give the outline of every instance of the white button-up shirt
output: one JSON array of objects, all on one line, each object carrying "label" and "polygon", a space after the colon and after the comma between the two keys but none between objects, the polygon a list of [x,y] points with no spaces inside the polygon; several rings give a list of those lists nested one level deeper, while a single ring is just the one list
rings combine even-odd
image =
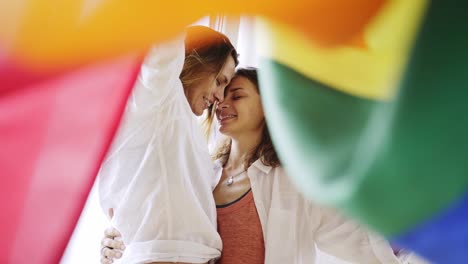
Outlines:
[{"label": "white button-up shirt", "polygon": [[[120,263],[145,263],[153,261],[171,261],[195,263],[204,263],[220,256],[221,241],[216,229],[216,209],[212,193],[219,180],[221,169],[219,162],[214,174],[204,138],[197,120],[193,114],[185,97],[179,77],[184,61],[184,48],[183,37],[175,41],[155,47],[146,58],[126,109],[121,126],[99,174],[99,190],[101,205],[107,214],[109,207],[114,209],[113,225],[120,231],[127,247]],[[357,263],[398,263],[385,241],[370,234],[352,222],[345,221],[334,212],[306,202],[292,186],[281,168],[272,168],[257,162],[248,169],[256,206],[261,220],[266,248],[266,263],[340,263],[333,256]]]},{"label": "white button-up shirt", "polygon": [[[371,232],[356,223],[341,216],[338,212],[307,201],[295,188],[281,167],[273,168],[264,164],[258,160],[248,168],[247,173],[250,181],[255,203],[262,227],[265,245],[265,263],[272,264],[295,263],[326,264],[357,263],[361,264],[374,263],[390,264],[395,263],[402,263],[394,254],[391,247],[386,240]],[[218,182],[222,173],[222,165],[220,161],[216,161],[214,168]]]},{"label": "white button-up shirt", "polygon": [[128,102],[121,126],[99,174],[99,190],[101,205],[106,213],[110,207],[114,209],[113,225],[121,232],[126,248],[121,263],[145,263],[153,261],[204,263],[220,256],[222,243],[216,228],[216,210],[212,192],[214,175],[206,141],[202,134],[201,128],[185,96],[179,76],[183,66],[185,54],[184,38],[182,37],[172,42],[159,45],[152,49],[142,65],[140,74]]}]

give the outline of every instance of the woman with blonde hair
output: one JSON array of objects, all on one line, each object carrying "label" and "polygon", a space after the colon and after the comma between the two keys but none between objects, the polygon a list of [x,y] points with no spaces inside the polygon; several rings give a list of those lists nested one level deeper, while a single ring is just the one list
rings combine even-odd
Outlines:
[{"label": "woman with blonde hair", "polygon": [[[212,259],[219,257],[221,250],[221,241],[216,229],[216,210],[212,195],[214,184],[214,176],[212,171],[206,169],[211,163],[206,145],[196,118],[214,103],[223,101],[225,88],[231,80],[238,62],[236,50],[226,36],[207,27],[194,26],[187,29],[185,36],[151,49],[141,67],[140,74],[128,102],[124,116],[116,137],[99,173],[99,190],[101,205],[112,217],[112,224],[121,232],[123,241],[127,247],[123,262],[128,263],[173,262],[196,263],[205,263]],[[102,264],[112,262],[106,255],[115,244],[111,245],[104,243]]]}]

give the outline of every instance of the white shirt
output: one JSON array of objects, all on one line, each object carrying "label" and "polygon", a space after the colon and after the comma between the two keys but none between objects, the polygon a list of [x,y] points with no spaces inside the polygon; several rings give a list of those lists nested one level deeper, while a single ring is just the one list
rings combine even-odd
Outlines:
[{"label": "white shirt", "polygon": [[143,64],[132,94],[128,101],[124,117],[110,151],[101,168],[99,176],[99,189],[101,204],[106,215],[109,208],[115,208],[112,223],[121,233],[126,247],[121,263],[143,263],[153,261],[171,261],[195,263],[204,263],[221,255],[221,240],[216,228],[216,209],[212,193],[215,178],[206,143],[196,118],[192,112],[184,93],[179,77],[184,63],[184,38],[180,37],[175,41],[158,46],[152,49]]},{"label": "white shirt", "polygon": [[[403,263],[396,257],[387,241],[375,234],[370,232],[356,223],[343,217],[337,212],[331,209],[325,208],[308,201],[297,191],[281,167],[273,168],[264,164],[258,160],[248,168],[247,173],[250,181],[254,199],[262,227],[265,245],[265,263],[270,264],[282,263],[294,264],[305,263],[326,264],[357,263],[361,264],[374,263],[390,264],[395,263]],[[222,165],[221,161],[216,161],[214,166],[218,182],[222,173]]]},{"label": "white shirt", "polygon": [[[184,61],[184,50],[183,37],[173,42],[161,45],[152,49],[142,66],[140,74],[128,103],[121,125],[99,175],[99,190],[101,205],[106,215],[109,208],[114,208],[113,224],[122,234],[126,248],[121,263],[142,263],[156,261],[202,263],[220,257],[221,241],[216,229],[216,209],[212,193],[219,180],[222,168],[216,162],[215,175],[211,169],[212,165],[200,127],[184,95],[179,77]],[[271,168],[257,161],[248,170],[255,202],[262,226],[266,249],[266,263],[349,263],[336,259],[340,258],[356,263],[398,263],[386,241],[371,234],[352,222],[343,220],[336,212],[306,202],[293,187],[281,168]]]}]

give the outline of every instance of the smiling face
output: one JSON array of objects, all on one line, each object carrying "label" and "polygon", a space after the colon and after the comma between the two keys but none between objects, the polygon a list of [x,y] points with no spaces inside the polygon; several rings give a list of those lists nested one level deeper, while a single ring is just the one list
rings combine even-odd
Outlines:
[{"label": "smiling face", "polygon": [[216,112],[216,116],[220,125],[219,131],[223,134],[232,137],[248,132],[256,132],[261,133],[265,123],[265,119],[258,88],[248,78],[241,76],[236,76],[233,79],[227,88],[226,88],[224,101],[218,105]]},{"label": "smiling face", "polygon": [[228,56],[228,57],[224,65],[219,72],[213,73],[205,73],[205,75],[200,81],[195,84],[189,89],[186,90],[186,96],[191,108],[193,113],[198,116],[202,115],[204,110],[208,108],[212,104],[216,101],[222,102],[224,98],[224,92],[226,87],[229,83],[234,75],[235,69],[235,62],[232,56]]}]

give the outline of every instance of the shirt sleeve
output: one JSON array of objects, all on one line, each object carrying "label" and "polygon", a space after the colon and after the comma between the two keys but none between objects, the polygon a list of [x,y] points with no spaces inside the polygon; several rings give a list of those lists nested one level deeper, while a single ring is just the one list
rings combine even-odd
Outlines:
[{"label": "shirt sleeve", "polygon": [[123,240],[127,247],[122,258],[122,263],[145,263],[157,261],[176,262],[205,263],[220,256],[221,248],[221,241],[216,229],[216,211],[212,195],[211,184],[213,176],[212,165],[198,125],[187,101],[179,78],[183,65],[185,54],[183,37],[177,40],[152,48],[142,66],[140,74],[128,102],[124,116],[115,139],[99,173],[99,191],[101,206],[106,213],[110,207],[114,209],[113,225],[121,232]]},{"label": "shirt sleeve", "polygon": [[317,255],[320,255],[320,252],[353,263],[383,263],[387,264],[396,263],[401,263],[394,254],[392,249],[388,242],[380,236],[372,232],[355,222],[344,217],[337,210],[321,207],[321,220],[316,233],[316,239]]},{"label": "shirt sleeve", "polygon": [[149,123],[158,118],[164,105],[172,103],[174,98],[182,87],[179,77],[184,61],[184,37],[180,37],[171,42],[155,46],[151,48],[144,61],[132,92],[128,100],[123,118],[107,156],[102,165],[98,176],[100,204],[107,216],[108,208],[116,208],[132,179],[131,175],[135,174],[139,164],[129,164],[134,160],[138,163],[141,159],[136,157],[142,149],[147,147],[151,141],[153,136],[159,133],[154,129],[162,128],[164,124],[152,128]]}]

